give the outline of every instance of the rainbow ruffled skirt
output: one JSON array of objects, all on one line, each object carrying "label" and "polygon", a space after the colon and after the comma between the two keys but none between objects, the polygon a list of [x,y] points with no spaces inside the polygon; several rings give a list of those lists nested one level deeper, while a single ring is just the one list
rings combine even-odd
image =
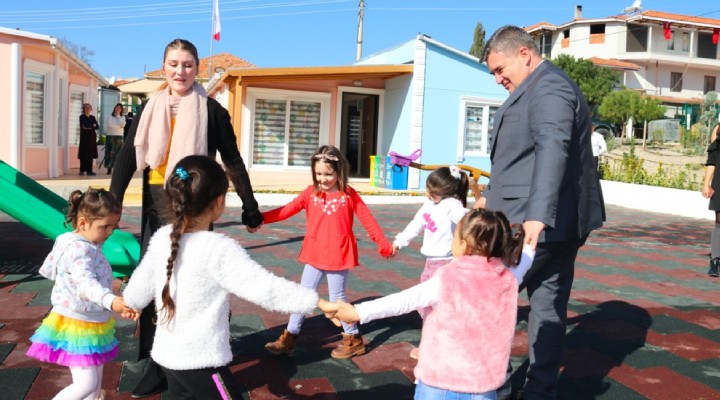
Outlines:
[{"label": "rainbow ruffled skirt", "polygon": [[70,367],[102,365],[114,359],[118,352],[118,343],[114,336],[115,332],[115,320],[111,317],[104,323],[87,322],[63,316],[52,311],[43,321],[41,325],[30,339],[32,343],[26,354],[31,357],[42,361]]}]

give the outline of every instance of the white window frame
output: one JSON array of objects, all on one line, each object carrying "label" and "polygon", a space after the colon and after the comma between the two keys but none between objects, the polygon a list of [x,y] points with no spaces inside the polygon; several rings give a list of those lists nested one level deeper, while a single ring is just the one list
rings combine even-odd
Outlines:
[{"label": "white window frame", "polygon": [[378,121],[377,128],[377,138],[376,147],[373,151],[377,152],[383,142],[384,99],[385,95],[385,89],[379,89],[350,86],[338,86],[338,90],[336,102],[336,113],[335,133],[334,137],[336,147],[344,151],[339,144],[341,143],[341,127],[342,119],[341,117],[343,104],[342,103],[344,93],[355,93],[373,95],[378,95],[378,112],[377,117]]},{"label": "white window frame", "polygon": [[[54,102],[55,91],[53,87],[55,83],[53,73],[55,67],[52,65],[38,62],[34,60],[25,60],[23,69],[22,78],[23,85],[22,94],[22,119],[21,142],[24,147],[39,148],[47,148],[49,135],[57,134],[52,128],[58,120],[55,118],[51,119]],[[25,105],[27,90],[27,73],[34,73],[44,76],[43,91],[43,137],[41,143],[28,143],[26,139],[25,120]]]},{"label": "white window frame", "polygon": [[[287,102],[294,101],[316,102],[321,104],[319,135],[318,141],[319,145],[328,144],[330,136],[330,110],[331,94],[277,89],[248,88],[246,94],[246,101],[243,107],[243,118],[241,152],[243,157],[252,168],[275,170],[306,170],[308,166],[288,166],[289,143],[285,142],[285,158],[282,165],[255,164],[253,157],[255,114],[255,104],[258,99],[279,100],[283,100]],[[286,125],[286,129],[290,128]]]},{"label": "white window frame", "polygon": [[[489,111],[490,107],[494,107],[498,108],[502,105],[503,101],[498,99],[464,96],[460,98],[459,115],[457,149],[457,161],[461,162],[467,157],[487,157],[490,153],[488,146],[488,139],[491,132],[488,130],[489,116]],[[474,107],[483,108],[481,150],[479,151],[466,151],[465,146],[466,116],[468,106]]]},{"label": "white window frame", "polygon": [[[68,105],[67,109],[68,117],[68,121],[69,121],[74,118],[74,124],[79,124],[79,114],[75,115],[72,114],[72,108],[70,102],[74,93],[81,93],[83,96],[83,103],[89,103],[89,89],[88,87],[75,84],[71,84],[68,91]],[[71,141],[73,133],[70,129],[71,124],[68,122],[67,143],[68,148],[71,147],[79,147],[79,127],[77,131],[76,129],[78,142],[76,143]]]}]

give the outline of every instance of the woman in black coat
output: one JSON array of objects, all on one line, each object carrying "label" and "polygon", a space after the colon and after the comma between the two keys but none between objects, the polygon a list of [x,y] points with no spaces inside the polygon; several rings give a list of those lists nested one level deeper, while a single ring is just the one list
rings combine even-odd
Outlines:
[{"label": "woman in black coat", "polygon": [[720,137],[717,132],[720,128],[720,124],[716,124],[711,133],[711,142],[708,148],[708,155],[706,163],[706,170],[702,192],[702,196],[709,199],[709,209],[715,211],[715,222],[711,236],[711,255],[709,265],[708,275],[712,277],[720,277],[720,173],[716,173],[720,164]]},{"label": "woman in black coat", "polygon": [[93,171],[93,160],[98,158],[97,145],[97,138],[96,131],[98,128],[98,124],[94,115],[91,115],[92,106],[86,102],[83,106],[83,114],[79,115],[80,133],[78,152],[78,158],[80,161],[80,171],[79,175],[97,175]]},{"label": "woman in black coat", "polygon": [[[121,202],[135,170],[143,170],[141,238],[141,251],[143,255],[153,233],[166,222],[167,202],[163,193],[164,181],[173,171],[175,162],[187,155],[207,155],[214,158],[219,151],[230,179],[243,203],[242,221],[250,232],[254,232],[261,224],[262,220],[245,165],[240,155],[229,114],[218,102],[207,96],[203,88],[195,82],[198,71],[199,62],[197,50],[193,44],[183,39],[175,39],[165,49],[163,68],[167,85],[153,95],[136,114],[124,144],[117,158],[111,181],[110,190]],[[149,358],[142,379],[131,394],[135,398],[146,397],[164,390],[168,386],[161,368],[149,357],[155,330],[154,320],[157,316],[152,302],[142,313],[139,324],[140,334],[140,358]]]}]

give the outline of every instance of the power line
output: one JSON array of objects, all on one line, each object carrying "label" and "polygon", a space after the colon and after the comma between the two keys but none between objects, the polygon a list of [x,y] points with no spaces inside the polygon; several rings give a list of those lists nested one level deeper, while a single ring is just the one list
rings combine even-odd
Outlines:
[{"label": "power line", "polygon": [[[126,7],[116,7],[91,8],[68,10],[56,10],[52,13],[48,13],[37,18],[22,20],[14,19],[28,16],[26,11],[13,13],[9,12],[0,12],[0,24],[5,19],[13,18],[11,25],[23,24],[72,22],[85,21],[89,18],[96,20],[149,18],[196,14],[207,14],[211,3],[206,1],[201,5],[196,2],[172,8],[193,8],[189,10],[176,11],[167,11],[167,7],[162,4],[145,5],[142,10],[135,10],[132,14],[118,15],[119,8],[125,11]],[[301,1],[278,3],[266,3],[241,7],[223,7],[223,12],[244,11],[298,7],[352,2],[354,0],[307,0]],[[255,0],[239,0],[227,3],[249,3]],[[32,13],[32,17],[38,17],[38,13]],[[72,16],[72,18],[63,18],[66,16]]]},{"label": "power line", "polygon": [[[201,19],[164,21],[144,22],[121,24],[86,25],[80,26],[66,26],[48,27],[44,26],[35,28],[32,30],[39,31],[44,31],[58,29],[68,30],[73,29],[91,29],[98,28],[121,27],[149,26],[158,25],[176,24],[198,22],[208,22],[207,18]],[[223,20],[228,20],[247,19],[273,17],[284,16],[301,15],[346,12],[356,12],[356,8],[348,8],[346,9],[318,10],[278,13],[235,16],[228,17],[223,15]]]}]

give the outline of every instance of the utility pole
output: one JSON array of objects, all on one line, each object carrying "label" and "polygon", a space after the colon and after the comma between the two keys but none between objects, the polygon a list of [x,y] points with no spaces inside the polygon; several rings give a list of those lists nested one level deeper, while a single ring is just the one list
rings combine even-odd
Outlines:
[{"label": "utility pole", "polygon": [[363,32],[363,28],[364,6],[365,8],[364,0],[359,0],[358,22],[358,26],[357,47],[356,60],[359,61],[362,57],[362,46]]}]

